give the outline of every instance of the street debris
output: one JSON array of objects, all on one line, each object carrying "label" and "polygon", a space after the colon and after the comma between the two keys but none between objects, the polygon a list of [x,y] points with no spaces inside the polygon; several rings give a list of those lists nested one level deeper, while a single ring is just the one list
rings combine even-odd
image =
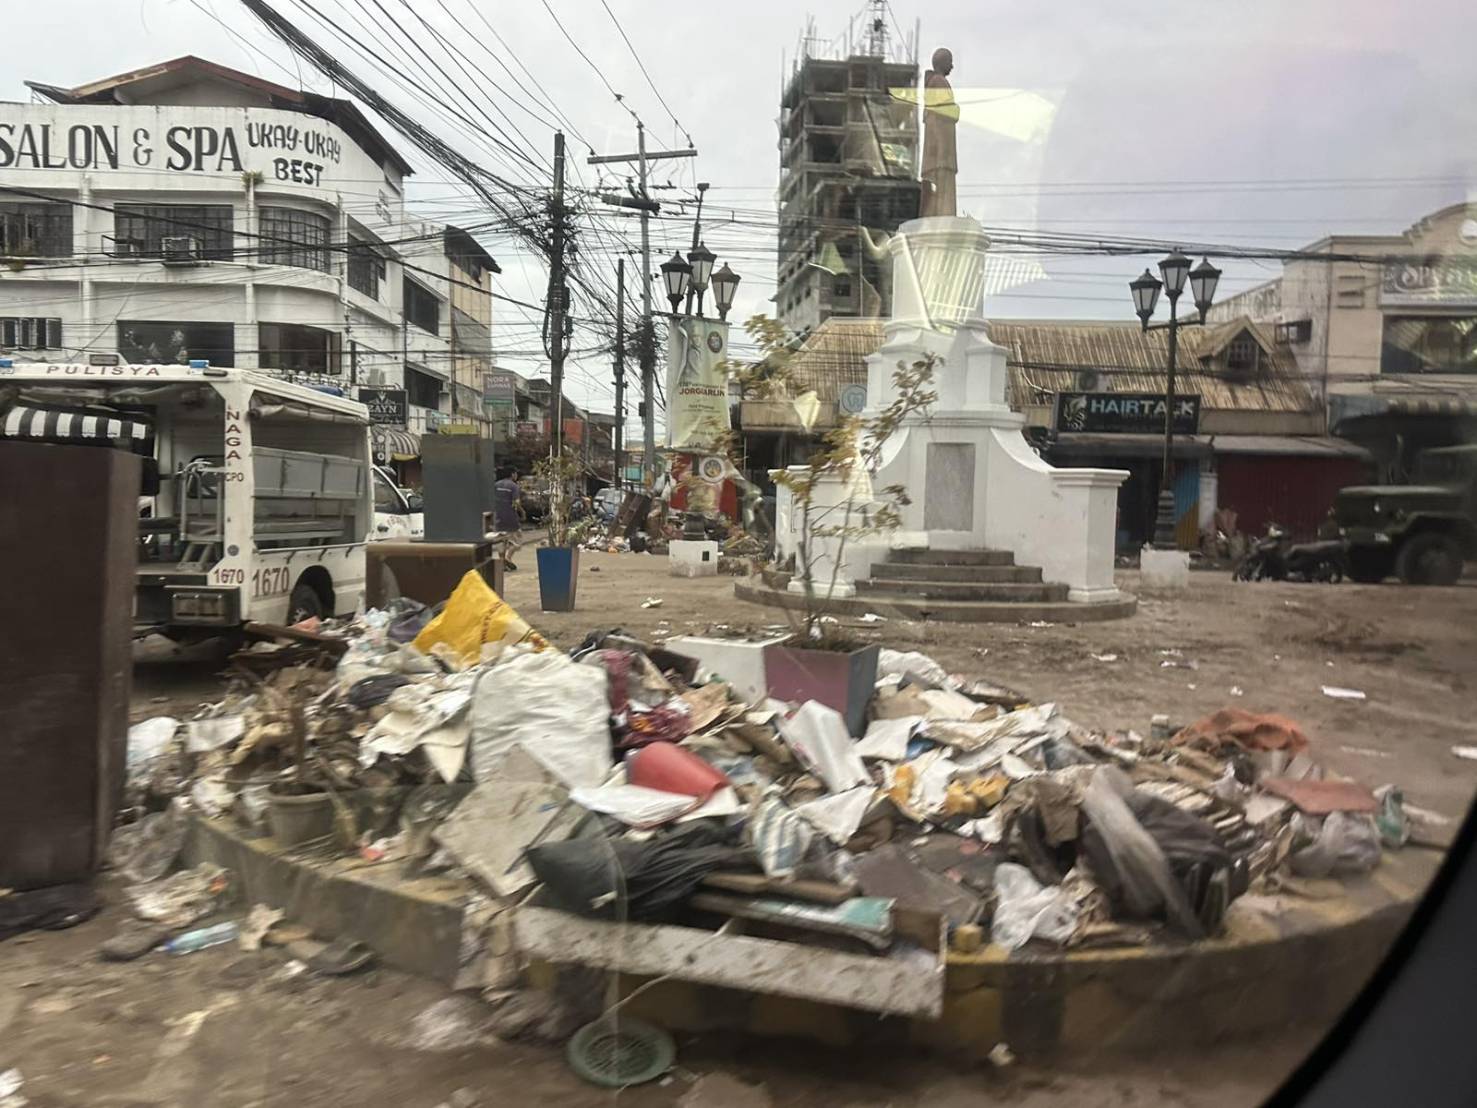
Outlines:
[{"label": "street debris", "polygon": [[[294,864],[376,868],[377,875],[438,876],[464,891],[466,915],[458,988],[486,989],[498,1008],[457,996],[422,1011],[404,1037],[413,1050],[459,1050],[495,1038],[569,1036],[596,1054],[629,1025],[512,989],[533,961],[803,998],[930,1019],[941,1012],[948,954],[1186,943],[1223,933],[1228,907],[1245,893],[1268,898],[1286,875],[1356,877],[1414,838],[1421,816],[1391,783],[1374,790],[1331,773],[1296,720],[1230,706],[1184,725],[1159,712],[1144,733],[1082,728],[1050,700],[1033,701],[980,675],[951,673],[925,653],[873,647],[876,676],[830,702],[774,700],[763,675],[739,685],[679,650],[646,643],[619,629],[595,629],[569,654],[555,649],[473,573],[438,611],[405,600],[318,628],[342,646],[333,664],[289,665],[243,678],[215,703],[136,726],[129,737],[130,792],[138,800],[115,835],[114,850],[139,925],[115,937],[118,958],[232,942],[302,973],[342,974],[367,966],[375,952],[351,935],[317,937],[266,905],[243,903],[230,875],[209,864],[175,872],[188,819],[214,819],[248,836],[271,834]],[[828,626],[817,645],[797,635],[787,646],[832,646],[847,633]],[[1178,648],[1164,648],[1161,667],[1196,669]],[[1014,1058],[1003,1042],[990,1055],[998,1067]],[[735,629],[731,643],[762,652]]]},{"label": "street debris", "polygon": [[1477,746],[1463,745],[1454,745],[1451,749],[1452,753],[1457,757],[1466,760],[1477,761]]},{"label": "street debris", "polygon": [[647,596],[641,603],[642,609],[652,609],[661,607],[664,601],[661,597]]},{"label": "street debris", "polygon": [[1336,699],[1362,701],[1367,699],[1367,694],[1362,690],[1326,685],[1322,685],[1321,690],[1325,696]]}]

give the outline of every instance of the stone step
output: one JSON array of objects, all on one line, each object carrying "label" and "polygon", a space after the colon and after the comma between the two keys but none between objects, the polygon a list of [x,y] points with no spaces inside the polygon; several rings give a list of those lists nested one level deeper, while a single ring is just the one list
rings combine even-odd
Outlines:
[{"label": "stone step", "polygon": [[[838,615],[861,615],[872,612],[890,619],[936,622],[1003,623],[1047,622],[1052,623],[1082,623],[1124,618],[1134,614],[1137,602],[1131,595],[1116,601],[1092,604],[1069,602],[1034,603],[1030,602],[980,602],[935,600],[878,595],[824,601],[821,605],[824,611]],[[756,580],[735,582],[735,595],[740,599],[775,607],[798,609],[805,605],[800,595],[767,588]]]},{"label": "stone step", "polygon": [[912,549],[897,549],[890,551],[887,561],[894,564],[965,566],[998,565],[1014,565],[1014,553],[1007,550],[940,550],[916,548]]},{"label": "stone step", "polygon": [[938,565],[883,562],[873,565],[871,573],[873,580],[979,583],[1029,583],[1042,581],[1041,567],[1008,565]]},{"label": "stone step", "polygon": [[858,596],[887,596],[910,600],[925,599],[960,601],[1033,602],[1063,602],[1067,600],[1068,586],[1064,584],[1043,583],[970,583],[923,581],[867,580],[855,582]]}]

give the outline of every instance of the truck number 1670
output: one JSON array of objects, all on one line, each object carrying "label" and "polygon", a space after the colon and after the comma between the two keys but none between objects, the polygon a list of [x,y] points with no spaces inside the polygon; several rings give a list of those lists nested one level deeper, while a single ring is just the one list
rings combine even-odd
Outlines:
[{"label": "truck number 1670", "polygon": [[260,598],[283,594],[289,590],[289,571],[287,567],[255,569],[252,574],[252,592],[254,597]]}]

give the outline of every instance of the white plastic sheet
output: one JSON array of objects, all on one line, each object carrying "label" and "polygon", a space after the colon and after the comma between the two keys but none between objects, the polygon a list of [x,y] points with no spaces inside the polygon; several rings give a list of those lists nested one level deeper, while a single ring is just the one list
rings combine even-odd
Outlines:
[{"label": "white plastic sheet", "polygon": [[245,729],[245,717],[241,713],[187,721],[185,748],[189,753],[202,753],[212,751],[231,744],[241,738]]},{"label": "white plastic sheet", "polygon": [[878,678],[891,677],[908,680],[934,688],[944,688],[950,683],[947,673],[939,663],[921,652],[901,652],[884,648],[880,650],[877,672]]},{"label": "white plastic sheet", "polygon": [[796,813],[838,845],[843,845],[855,835],[872,804],[876,790],[869,786],[863,786],[835,795],[822,797],[796,806]]},{"label": "white plastic sheet", "polygon": [[905,759],[909,740],[922,722],[922,716],[908,716],[891,719],[874,720],[869,725],[864,737],[855,744],[856,753],[863,758],[872,758],[888,761],[901,761]]},{"label": "white plastic sheet", "polygon": [[1002,863],[995,869],[994,886],[997,902],[991,925],[991,941],[1010,951],[1019,950],[1032,936],[1060,944],[1068,942],[1076,931],[1080,905],[1064,886],[1041,886],[1025,867],[1012,863]]},{"label": "white plastic sheet", "polygon": [[610,784],[595,788],[573,788],[570,793],[571,800],[588,810],[610,815],[631,827],[642,828],[656,827],[672,821],[693,809],[697,803],[694,797],[628,784]]},{"label": "white plastic sheet", "polygon": [[839,793],[871,782],[841,713],[816,701],[806,701],[796,712],[793,717],[779,721],[779,729],[787,744],[797,753],[808,769],[821,779],[831,793]]},{"label": "white plastic sheet", "polygon": [[1053,738],[1068,738],[1071,724],[1060,714],[1056,703],[1045,703],[1007,713],[991,720],[965,723],[947,722],[926,725],[925,730],[929,737],[962,750],[973,751],[998,742],[1002,752],[1019,752],[1030,745]]},{"label": "white plastic sheet", "polygon": [[131,726],[128,732],[126,750],[126,765],[130,770],[139,767],[161,754],[173,739],[179,726],[179,721],[172,717],[163,716],[147,719]]},{"label": "white plastic sheet", "polygon": [[762,798],[755,807],[746,830],[765,875],[775,878],[791,878],[803,860],[814,838],[812,827],[780,799],[779,790],[772,788]]},{"label": "white plastic sheet", "polygon": [[407,754],[421,746],[445,783],[455,780],[464,764],[471,727],[468,717],[476,675],[467,671],[396,688],[385,701],[387,712],[367,734],[360,747],[360,763],[369,766],[382,754],[397,756]]},{"label": "white plastic sheet", "polygon": [[606,672],[596,667],[577,664],[555,650],[515,655],[486,670],[477,681],[471,705],[472,776],[479,782],[496,778],[500,762],[515,745],[522,745],[527,753],[569,787],[593,788],[601,784],[612,769]]}]

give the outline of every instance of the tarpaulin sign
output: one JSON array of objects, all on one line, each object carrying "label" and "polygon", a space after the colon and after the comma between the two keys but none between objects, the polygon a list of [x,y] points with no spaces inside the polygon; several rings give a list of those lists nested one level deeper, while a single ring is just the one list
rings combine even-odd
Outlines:
[{"label": "tarpaulin sign", "polygon": [[730,429],[728,387],[724,366],[727,356],[728,325],[720,321],[684,318],[675,321],[669,330],[667,366],[668,428],[668,446],[677,450],[710,451],[717,438]]}]

